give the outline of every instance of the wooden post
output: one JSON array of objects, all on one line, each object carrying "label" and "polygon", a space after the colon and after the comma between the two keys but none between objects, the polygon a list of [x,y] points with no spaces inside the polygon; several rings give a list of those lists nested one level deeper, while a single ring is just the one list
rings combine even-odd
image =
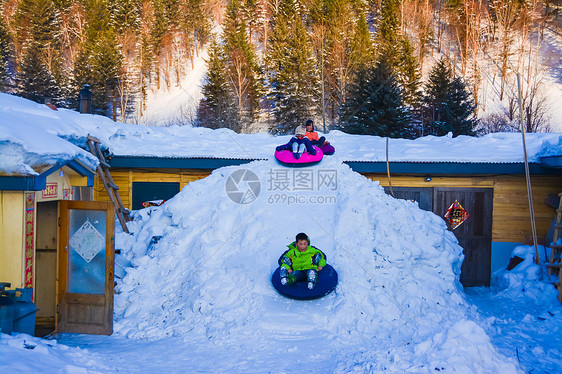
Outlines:
[{"label": "wooden post", "polygon": [[531,226],[532,230],[533,242],[535,250],[535,262],[538,266],[540,263],[540,259],[538,251],[537,240],[536,228],[535,223],[534,210],[532,198],[532,193],[530,179],[530,175],[528,161],[527,151],[526,147],[525,128],[521,96],[521,90],[520,73],[517,74],[518,92],[519,106],[521,127],[524,155],[524,160],[525,168],[528,199],[530,211]]},{"label": "wooden post", "polygon": [[393,189],[391,184],[391,180],[389,168],[389,138],[387,135],[386,140],[386,161],[387,173],[390,191],[392,196],[394,197]]}]

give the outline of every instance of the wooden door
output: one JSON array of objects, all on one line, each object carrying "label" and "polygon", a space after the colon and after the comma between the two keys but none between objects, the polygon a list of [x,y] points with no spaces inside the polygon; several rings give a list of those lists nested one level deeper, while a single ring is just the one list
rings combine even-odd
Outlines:
[{"label": "wooden door", "polygon": [[461,270],[460,280],[464,287],[483,286],[490,286],[491,259],[492,223],[493,189],[485,188],[450,188],[436,187],[434,191],[434,213],[442,217],[453,202],[457,199],[461,205],[471,216],[453,231],[464,251],[465,258]]},{"label": "wooden door", "polygon": [[114,222],[115,218],[113,205],[108,202],[74,201],[59,201],[60,218],[59,225],[59,237],[57,291],[57,308],[56,331],[93,334],[112,334],[113,311]]}]

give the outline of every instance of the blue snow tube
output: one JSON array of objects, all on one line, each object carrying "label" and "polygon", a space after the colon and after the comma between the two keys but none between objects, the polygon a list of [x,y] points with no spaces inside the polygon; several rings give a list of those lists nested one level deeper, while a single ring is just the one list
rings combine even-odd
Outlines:
[{"label": "blue snow tube", "polygon": [[271,281],[274,287],[280,294],[289,298],[300,300],[310,300],[320,298],[330,293],[336,288],[338,281],[338,275],[334,268],[331,265],[327,264],[323,269],[318,272],[318,280],[316,286],[311,290],[308,289],[306,280],[292,285],[282,285],[280,281],[280,266],[275,270],[272,276]]}]

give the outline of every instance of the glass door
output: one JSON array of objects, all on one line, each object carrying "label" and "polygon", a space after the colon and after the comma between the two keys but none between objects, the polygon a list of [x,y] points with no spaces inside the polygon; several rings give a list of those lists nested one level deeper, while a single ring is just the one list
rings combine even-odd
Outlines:
[{"label": "glass door", "polygon": [[114,208],[110,202],[70,201],[60,201],[60,243],[58,262],[57,297],[57,332],[68,332],[111,335],[112,331],[113,309],[113,289],[114,241]]}]

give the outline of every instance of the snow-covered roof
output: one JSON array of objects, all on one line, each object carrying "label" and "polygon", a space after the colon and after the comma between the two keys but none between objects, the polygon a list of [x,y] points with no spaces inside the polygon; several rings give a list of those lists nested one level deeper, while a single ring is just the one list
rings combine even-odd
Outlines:
[{"label": "snow-covered roof", "polygon": [[[65,109],[53,110],[46,106],[18,97],[0,93],[0,173],[30,173],[40,164],[50,164],[69,159],[75,159],[92,168],[96,168],[97,160],[87,152],[75,146],[85,147],[87,135],[91,135],[101,140],[102,144],[115,157],[173,158],[272,159],[274,146],[288,142],[291,136],[274,136],[266,133],[248,134],[239,134],[227,129],[192,128],[188,126],[154,127],[117,123],[106,117],[81,113]],[[493,133],[479,138],[466,136],[450,137],[425,136],[414,140],[400,139],[389,139],[389,162],[417,163],[421,162],[440,163],[522,163],[524,159],[521,133]],[[335,159],[346,162],[386,162],[386,138],[376,136],[352,135],[335,130],[325,135],[336,148]],[[562,133],[532,133],[525,136],[529,163],[540,163],[540,158],[548,156],[562,156]]]},{"label": "snow-covered roof", "polygon": [[59,123],[63,123],[64,119],[59,117],[56,112],[44,105],[40,105],[20,98],[0,93],[0,174],[20,176],[38,176],[46,170],[55,165],[63,166],[71,161],[95,170],[98,163],[98,159],[91,154],[54,134],[52,130]]}]

